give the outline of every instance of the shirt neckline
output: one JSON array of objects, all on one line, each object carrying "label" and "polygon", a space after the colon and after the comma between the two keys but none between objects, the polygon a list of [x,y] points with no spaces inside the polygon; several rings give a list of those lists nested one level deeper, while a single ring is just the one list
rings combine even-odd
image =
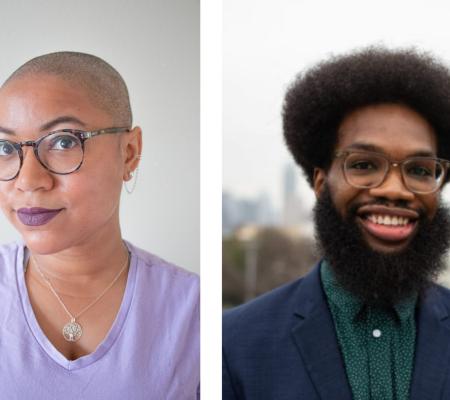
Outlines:
[{"label": "shirt neckline", "polygon": [[[328,300],[343,312],[353,318],[357,316],[365,306],[363,302],[362,302],[350,293],[339,284],[328,262],[325,259],[321,261],[320,271],[322,284]],[[417,301],[417,295],[416,295],[404,300],[399,303],[394,305],[392,310],[402,323],[406,321],[414,312]]]},{"label": "shirt neckline", "polygon": [[134,292],[137,270],[137,259],[132,245],[126,241],[124,241],[130,253],[130,263],[126,287],[120,307],[115,319],[109,331],[104,339],[92,353],[81,357],[75,360],[68,360],[63,354],[58,351],[43,332],[36,318],[31,305],[25,281],[24,270],[25,245],[22,242],[19,246],[18,256],[16,262],[16,275],[18,290],[22,305],[25,318],[27,322],[31,338],[34,338],[51,359],[64,368],[68,370],[74,370],[83,368],[95,362],[105,355],[115,342],[123,328],[132,300]]}]

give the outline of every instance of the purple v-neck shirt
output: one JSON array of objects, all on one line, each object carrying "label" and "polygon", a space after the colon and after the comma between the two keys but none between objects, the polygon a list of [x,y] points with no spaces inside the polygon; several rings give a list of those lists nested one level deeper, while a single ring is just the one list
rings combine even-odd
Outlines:
[{"label": "purple v-neck shirt", "polygon": [[198,277],[126,242],[131,254],[130,268],[126,288],[120,309],[111,329],[104,340],[93,353],[70,362],[50,343],[37,322],[30,303],[24,277],[25,246],[21,242],[0,246],[0,399],[66,400],[113,400],[118,399],[197,400],[199,383],[199,281]]}]

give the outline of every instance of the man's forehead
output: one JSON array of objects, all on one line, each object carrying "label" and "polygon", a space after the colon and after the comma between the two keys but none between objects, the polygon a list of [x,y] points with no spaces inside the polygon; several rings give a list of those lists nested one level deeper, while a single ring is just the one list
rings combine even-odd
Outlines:
[{"label": "man's forehead", "polygon": [[360,108],[351,112],[346,115],[339,126],[337,138],[337,145],[339,149],[350,147],[354,147],[371,151],[377,149],[380,151],[394,149],[401,149],[408,153],[428,152],[435,153],[437,150],[437,138],[434,130],[427,120],[418,113],[407,106],[395,104],[381,104]]}]

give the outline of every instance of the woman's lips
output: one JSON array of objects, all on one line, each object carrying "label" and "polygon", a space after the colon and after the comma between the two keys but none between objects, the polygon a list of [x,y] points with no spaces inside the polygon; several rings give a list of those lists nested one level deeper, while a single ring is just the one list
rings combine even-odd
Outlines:
[{"label": "woman's lips", "polygon": [[44,225],[54,218],[63,209],[46,209],[44,208],[34,207],[32,208],[21,208],[17,210],[17,215],[19,219],[24,225],[31,226],[37,226]]}]

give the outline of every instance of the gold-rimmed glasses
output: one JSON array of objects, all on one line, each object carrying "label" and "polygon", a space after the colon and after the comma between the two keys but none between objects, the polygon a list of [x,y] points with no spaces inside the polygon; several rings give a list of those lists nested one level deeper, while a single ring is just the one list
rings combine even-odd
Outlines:
[{"label": "gold-rimmed glasses", "polygon": [[339,151],[334,155],[338,158],[343,158],[342,168],[345,179],[349,185],[359,188],[373,188],[382,184],[391,168],[400,168],[401,174],[405,187],[412,192],[419,194],[428,194],[436,191],[442,186],[450,161],[438,158],[418,156],[416,157],[409,157],[401,161],[395,161],[380,153],[365,151]]}]

